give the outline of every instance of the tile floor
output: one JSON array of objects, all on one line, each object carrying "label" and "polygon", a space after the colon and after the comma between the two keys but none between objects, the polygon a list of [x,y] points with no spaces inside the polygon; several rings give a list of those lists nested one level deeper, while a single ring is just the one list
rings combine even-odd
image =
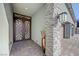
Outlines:
[{"label": "tile floor", "polygon": [[31,40],[25,40],[23,41],[19,41],[14,43],[11,50],[10,56],[44,56],[44,52],[43,54],[41,47],[33,41]]}]

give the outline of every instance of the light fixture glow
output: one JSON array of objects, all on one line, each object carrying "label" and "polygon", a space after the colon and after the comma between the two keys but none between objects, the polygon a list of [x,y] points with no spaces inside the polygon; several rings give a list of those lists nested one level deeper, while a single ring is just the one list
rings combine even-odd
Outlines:
[{"label": "light fixture glow", "polygon": [[24,8],[27,10],[29,8]]}]

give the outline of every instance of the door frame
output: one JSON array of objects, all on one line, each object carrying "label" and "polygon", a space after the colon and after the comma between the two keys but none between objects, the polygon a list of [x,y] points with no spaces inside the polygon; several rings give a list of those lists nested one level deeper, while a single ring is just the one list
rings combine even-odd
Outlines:
[{"label": "door frame", "polygon": [[[32,20],[31,16],[28,16],[17,13],[14,12],[13,15],[13,42],[16,42],[15,37],[15,31],[14,24],[16,20],[17,19],[21,19],[23,22],[28,21],[30,22],[30,38],[28,39],[31,39],[31,18]],[[20,41],[19,39],[18,41]]]}]

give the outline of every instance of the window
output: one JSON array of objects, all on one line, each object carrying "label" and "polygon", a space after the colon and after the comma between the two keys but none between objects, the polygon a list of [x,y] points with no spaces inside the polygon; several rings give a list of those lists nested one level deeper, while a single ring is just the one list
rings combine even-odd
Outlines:
[{"label": "window", "polygon": [[71,31],[72,35],[71,33],[72,37],[74,34],[74,28],[73,26]]},{"label": "window", "polygon": [[63,27],[63,38],[67,38],[65,39],[70,38],[70,23],[65,23]]}]

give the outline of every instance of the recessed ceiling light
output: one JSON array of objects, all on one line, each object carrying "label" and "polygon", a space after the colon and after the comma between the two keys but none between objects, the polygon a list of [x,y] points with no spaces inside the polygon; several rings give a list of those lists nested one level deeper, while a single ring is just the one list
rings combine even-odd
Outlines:
[{"label": "recessed ceiling light", "polygon": [[24,8],[27,10],[29,8]]}]

